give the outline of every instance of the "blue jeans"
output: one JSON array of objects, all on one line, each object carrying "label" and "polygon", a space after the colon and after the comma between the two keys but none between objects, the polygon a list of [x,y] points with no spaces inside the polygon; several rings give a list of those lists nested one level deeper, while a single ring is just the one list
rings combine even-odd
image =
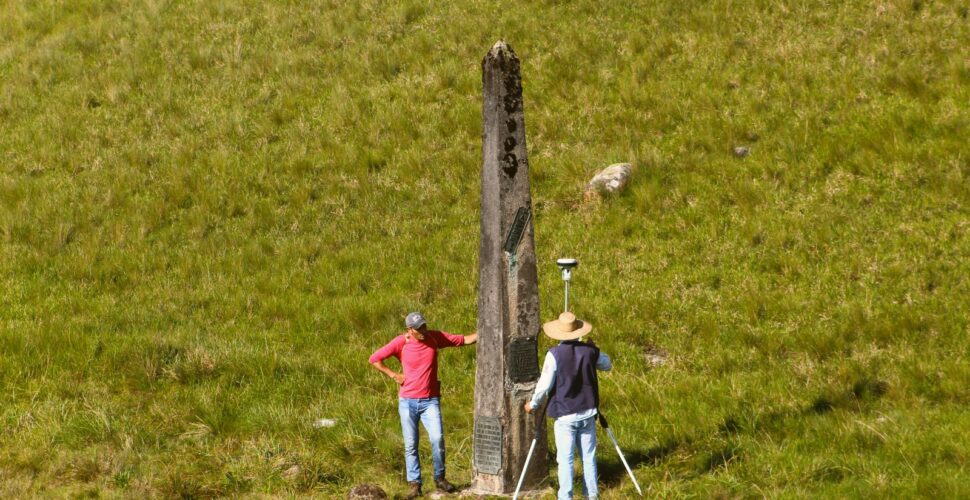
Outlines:
[{"label": "blue jeans", "polygon": [[588,498],[593,499],[598,498],[597,477],[597,467],[595,455],[596,449],[596,416],[575,422],[568,422],[558,418],[554,424],[554,431],[557,453],[559,487],[558,494],[558,500],[568,500],[572,498],[574,453],[578,449],[582,460],[584,481],[583,492]]},{"label": "blue jeans", "polygon": [[404,448],[405,463],[407,471],[407,481],[421,483],[421,471],[418,453],[418,421],[422,423],[428,435],[431,445],[434,476],[436,480],[445,478],[445,449],[440,408],[440,402],[438,397],[417,399],[399,398],[399,412],[401,420]]}]

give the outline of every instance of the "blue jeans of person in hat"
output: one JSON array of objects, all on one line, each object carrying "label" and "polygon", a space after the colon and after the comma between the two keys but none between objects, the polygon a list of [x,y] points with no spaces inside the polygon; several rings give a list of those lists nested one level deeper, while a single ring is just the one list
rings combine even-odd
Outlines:
[{"label": "blue jeans of person in hat", "polygon": [[434,476],[436,480],[445,478],[445,446],[443,437],[442,422],[439,396],[428,398],[399,398],[399,412],[401,420],[404,448],[407,481],[421,483],[421,471],[418,450],[419,441],[418,428],[419,420],[424,427],[431,443]]},{"label": "blue jeans of person in hat", "polygon": [[598,499],[597,474],[597,467],[595,455],[597,442],[596,437],[596,415],[580,420],[575,420],[568,418],[560,418],[555,420],[554,431],[556,446],[556,459],[558,463],[558,477],[559,483],[558,500],[567,500],[572,499],[574,455],[578,448],[582,462],[583,475],[584,479],[583,490],[584,495],[591,499]]}]

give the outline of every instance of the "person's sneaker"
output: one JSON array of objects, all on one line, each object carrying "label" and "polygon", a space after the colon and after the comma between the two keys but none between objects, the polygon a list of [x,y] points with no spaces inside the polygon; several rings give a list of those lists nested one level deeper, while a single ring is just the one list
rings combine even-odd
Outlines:
[{"label": "person's sneaker", "polygon": [[419,497],[422,495],[421,488],[421,483],[414,481],[416,482],[409,482],[409,492],[404,498],[408,500],[414,499]]},{"label": "person's sneaker", "polygon": [[435,479],[435,483],[438,490],[445,493],[452,493],[456,491],[456,487],[450,483],[444,478]]}]

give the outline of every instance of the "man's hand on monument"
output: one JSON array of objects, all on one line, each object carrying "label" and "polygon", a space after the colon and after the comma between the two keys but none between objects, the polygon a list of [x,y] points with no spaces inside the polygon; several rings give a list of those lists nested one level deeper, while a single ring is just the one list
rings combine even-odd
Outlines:
[{"label": "man's hand on monument", "polygon": [[530,414],[534,411],[533,410],[531,406],[531,402],[527,401],[524,406],[524,408],[525,412]]}]

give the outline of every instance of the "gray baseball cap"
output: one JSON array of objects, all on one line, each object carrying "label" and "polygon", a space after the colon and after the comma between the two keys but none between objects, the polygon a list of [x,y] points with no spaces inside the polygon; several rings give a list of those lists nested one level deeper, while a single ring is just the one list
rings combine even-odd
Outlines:
[{"label": "gray baseball cap", "polygon": [[405,323],[408,328],[412,328],[417,329],[426,324],[426,322],[423,316],[420,312],[411,312],[406,316]]}]

